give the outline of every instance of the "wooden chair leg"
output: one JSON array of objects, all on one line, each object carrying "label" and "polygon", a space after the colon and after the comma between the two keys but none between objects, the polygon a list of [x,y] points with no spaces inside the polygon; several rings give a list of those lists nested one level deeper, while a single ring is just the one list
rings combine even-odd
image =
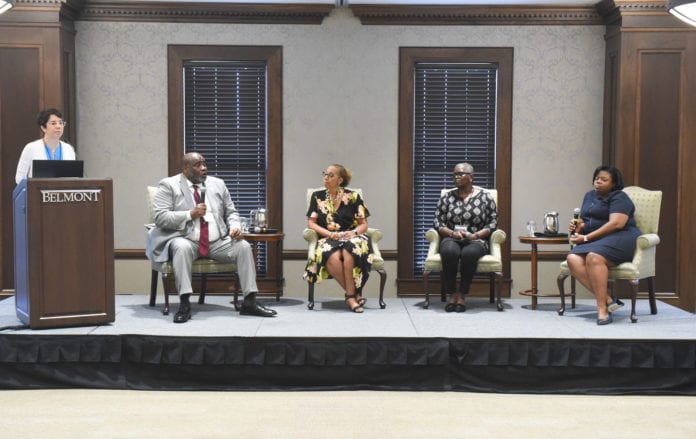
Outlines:
[{"label": "wooden chair leg", "polygon": [[233,304],[236,311],[240,310],[238,299],[239,292],[241,291],[241,286],[239,282],[239,278],[237,274],[233,274],[233,282],[232,286],[233,292]]},{"label": "wooden chair leg", "polygon": [[639,280],[635,279],[629,281],[631,288],[631,300],[632,304],[631,315],[631,322],[636,324],[637,320],[636,309],[637,296],[638,294]]},{"label": "wooden chair leg", "polygon": [[314,306],[314,283],[310,282],[308,282],[308,304],[307,306],[309,310],[313,310]]},{"label": "wooden chair leg", "polygon": [[424,285],[425,301],[423,306],[424,310],[429,308],[429,274],[432,272],[429,270],[427,270],[423,272],[423,281]]},{"label": "wooden chair leg", "polygon": [[560,274],[559,274],[557,278],[557,283],[561,302],[561,306],[559,310],[558,311],[558,315],[563,315],[565,311],[565,299],[564,282],[568,275]]},{"label": "wooden chair leg", "polygon": [[207,274],[201,274],[201,290],[199,295],[198,304],[204,304],[205,302],[205,296],[207,288]]},{"label": "wooden chair leg", "polygon": [[489,273],[489,303],[494,303],[495,299],[495,289],[496,273]]},{"label": "wooden chair leg", "polygon": [[151,278],[150,295],[149,306],[153,308],[156,304],[157,287],[159,274],[155,269],[151,270]]},{"label": "wooden chair leg", "polygon": [[571,276],[571,282],[570,280],[571,288],[571,308],[575,310],[576,304],[576,278]]},{"label": "wooden chair leg", "polygon": [[162,279],[165,302],[165,305],[163,309],[163,315],[166,315],[165,316],[169,314],[169,294],[167,286],[167,280],[168,276],[166,273],[162,273]]},{"label": "wooden chair leg", "polygon": [[504,309],[503,304],[501,298],[501,294],[503,279],[503,272],[498,272],[494,273],[495,280],[495,284],[496,306],[498,311],[503,311]]},{"label": "wooden chair leg", "polygon": [[649,299],[650,311],[652,315],[653,315],[657,314],[657,310],[655,293],[654,284],[654,277],[648,277],[647,279],[649,295]]},{"label": "wooden chair leg", "polygon": [[386,303],[384,302],[383,295],[384,289],[386,282],[387,275],[385,270],[381,269],[377,270],[380,275],[380,287],[379,302],[381,310],[386,308]]}]

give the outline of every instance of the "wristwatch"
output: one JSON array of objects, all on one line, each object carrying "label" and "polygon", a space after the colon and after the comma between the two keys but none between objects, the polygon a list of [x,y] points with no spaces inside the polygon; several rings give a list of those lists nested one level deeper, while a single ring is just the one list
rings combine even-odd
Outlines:
[{"label": "wristwatch", "polygon": [[584,242],[588,242],[588,237],[587,235],[583,235],[583,240]]}]

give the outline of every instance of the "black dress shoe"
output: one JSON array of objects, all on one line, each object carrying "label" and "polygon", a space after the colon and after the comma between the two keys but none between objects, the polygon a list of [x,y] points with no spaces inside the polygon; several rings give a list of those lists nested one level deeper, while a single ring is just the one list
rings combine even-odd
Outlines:
[{"label": "black dress shoe", "polygon": [[465,304],[461,304],[457,303],[455,307],[455,312],[457,313],[461,313],[466,311],[466,306]]},{"label": "black dress shoe", "polygon": [[274,315],[277,315],[277,311],[274,310],[270,308],[264,306],[258,303],[257,302],[257,306],[261,308],[266,311],[270,312]]},{"label": "black dress shoe", "polygon": [[173,319],[174,323],[184,323],[188,321],[191,317],[191,311],[190,306],[187,306],[181,305],[178,310]]},{"label": "black dress shoe", "polygon": [[597,318],[597,325],[607,325],[613,322],[612,314],[610,313],[606,318],[602,319]]},{"label": "black dress shoe", "polygon": [[457,311],[456,310],[457,304],[453,303],[448,303],[445,307],[445,312],[449,312],[448,313]]},{"label": "black dress shoe", "polygon": [[263,317],[274,317],[277,313],[254,302],[248,304],[246,301],[242,303],[240,311],[240,315],[249,315]]},{"label": "black dress shoe", "polygon": [[191,311],[189,298],[191,294],[184,294],[179,297],[180,301],[179,308],[173,319],[174,323],[184,323],[191,318]]}]

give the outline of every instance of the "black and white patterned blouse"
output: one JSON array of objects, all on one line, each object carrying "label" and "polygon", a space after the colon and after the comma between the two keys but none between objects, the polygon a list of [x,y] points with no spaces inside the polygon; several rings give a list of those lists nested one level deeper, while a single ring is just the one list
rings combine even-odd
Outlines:
[{"label": "black and white patterned blouse", "polygon": [[[464,226],[467,232],[471,233],[475,233],[484,229],[489,229],[491,233],[497,228],[497,221],[498,217],[496,204],[491,195],[485,190],[476,186],[471,195],[465,199],[460,198],[456,188],[447,192],[444,196],[439,199],[435,212],[434,227],[437,231],[444,226],[454,231],[455,226]],[[480,240],[487,244],[487,238]]]}]

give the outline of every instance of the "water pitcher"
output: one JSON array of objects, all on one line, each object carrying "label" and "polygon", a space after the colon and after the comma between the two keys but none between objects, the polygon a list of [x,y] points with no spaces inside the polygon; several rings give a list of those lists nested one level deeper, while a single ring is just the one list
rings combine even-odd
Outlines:
[{"label": "water pitcher", "polygon": [[559,234],[559,212],[549,212],[544,215],[544,234]]}]

